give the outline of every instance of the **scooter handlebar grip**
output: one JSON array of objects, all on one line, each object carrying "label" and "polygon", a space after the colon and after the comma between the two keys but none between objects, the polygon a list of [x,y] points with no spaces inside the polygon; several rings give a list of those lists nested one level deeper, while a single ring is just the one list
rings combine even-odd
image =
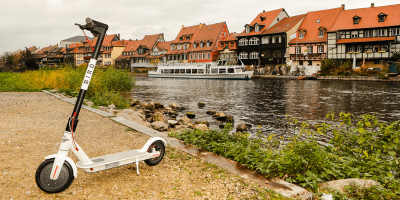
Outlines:
[{"label": "scooter handlebar grip", "polygon": [[88,17],[87,19],[86,17],[86,23],[89,28],[93,28],[94,26],[94,24],[92,20]]}]

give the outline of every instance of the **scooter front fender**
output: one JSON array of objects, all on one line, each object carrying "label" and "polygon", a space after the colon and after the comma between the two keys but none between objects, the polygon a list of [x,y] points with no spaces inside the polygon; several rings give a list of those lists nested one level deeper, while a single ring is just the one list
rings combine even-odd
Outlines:
[{"label": "scooter front fender", "polygon": [[[70,164],[73,170],[73,174],[76,179],[77,177],[77,168],[74,162],[71,158],[67,157],[66,156],[65,161],[66,161]],[[54,155],[50,155],[44,158],[47,160],[48,159],[56,158],[57,154],[52,154]]]}]

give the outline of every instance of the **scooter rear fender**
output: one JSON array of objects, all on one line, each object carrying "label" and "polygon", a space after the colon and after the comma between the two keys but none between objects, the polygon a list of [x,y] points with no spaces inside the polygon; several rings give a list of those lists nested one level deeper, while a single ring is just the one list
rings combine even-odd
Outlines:
[{"label": "scooter rear fender", "polygon": [[163,142],[166,147],[167,145],[167,144],[165,140],[163,138],[159,137],[153,137],[149,139],[145,144],[142,149],[139,150],[139,152],[147,152],[148,149],[153,142],[158,141],[158,140]]},{"label": "scooter rear fender", "polygon": [[[71,158],[67,157],[66,158],[65,160],[71,165],[71,166],[73,170],[73,174],[76,179],[77,177],[77,168],[74,162]],[[47,160],[48,159],[56,158],[57,154],[52,154],[54,155],[50,155],[44,158]]]}]

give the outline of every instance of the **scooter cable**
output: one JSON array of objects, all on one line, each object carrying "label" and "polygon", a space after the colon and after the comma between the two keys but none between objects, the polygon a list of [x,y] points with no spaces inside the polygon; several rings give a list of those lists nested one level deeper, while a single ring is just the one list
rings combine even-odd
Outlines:
[{"label": "scooter cable", "polygon": [[73,126],[74,119],[76,115],[76,113],[75,111],[72,119],[72,123],[71,121],[72,125],[72,128],[70,125],[72,136],[74,148],[77,150],[75,151],[79,151],[79,150],[76,145],[74,137],[73,130],[74,129]]},{"label": "scooter cable", "polygon": [[89,40],[84,31],[85,30],[82,30],[89,44],[92,49],[93,52],[94,50],[94,49]]}]

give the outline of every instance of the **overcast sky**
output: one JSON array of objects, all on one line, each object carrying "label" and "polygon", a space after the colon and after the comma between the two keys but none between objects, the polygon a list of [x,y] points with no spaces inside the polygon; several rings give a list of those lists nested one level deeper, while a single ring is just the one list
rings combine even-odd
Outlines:
[{"label": "overcast sky", "polygon": [[[268,11],[284,7],[290,17],[312,11],[328,9],[339,7],[344,3],[346,9],[351,9],[369,7],[372,2],[363,0],[343,0],[339,1],[313,0],[224,0],[134,0],[127,1],[113,0],[8,0],[0,0],[0,53],[18,50],[33,46],[42,47],[59,44],[61,40],[84,34],[74,23],[84,24],[86,16],[109,25],[108,34],[120,33],[122,39],[142,39],[145,34],[165,33],[165,41],[174,40],[182,25],[189,26],[204,23],[209,24],[226,21],[230,32],[240,32],[244,29],[244,25],[251,22],[257,14],[264,10]],[[375,2],[375,6],[391,5],[400,2],[396,0],[383,0]]]}]

